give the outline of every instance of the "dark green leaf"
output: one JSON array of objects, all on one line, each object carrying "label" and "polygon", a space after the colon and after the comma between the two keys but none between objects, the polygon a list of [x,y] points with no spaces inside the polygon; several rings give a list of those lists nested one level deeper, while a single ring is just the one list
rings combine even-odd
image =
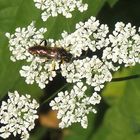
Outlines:
[{"label": "dark green leaf", "polygon": [[107,1],[111,7],[112,7],[120,0],[107,0]]}]

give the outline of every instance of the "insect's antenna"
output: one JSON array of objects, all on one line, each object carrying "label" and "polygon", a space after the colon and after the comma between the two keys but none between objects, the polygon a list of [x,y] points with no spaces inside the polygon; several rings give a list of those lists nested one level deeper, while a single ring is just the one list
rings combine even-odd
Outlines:
[{"label": "insect's antenna", "polygon": [[43,42],[44,43],[43,46],[47,46],[48,44],[48,43],[45,39],[41,41],[40,44],[40,46]]},{"label": "insect's antenna", "polygon": [[45,39],[44,41],[44,45],[47,46],[48,44],[48,43]]}]

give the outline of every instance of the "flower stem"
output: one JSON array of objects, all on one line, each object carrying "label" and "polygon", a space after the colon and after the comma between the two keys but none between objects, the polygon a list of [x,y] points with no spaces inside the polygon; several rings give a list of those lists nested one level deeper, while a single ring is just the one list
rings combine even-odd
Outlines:
[{"label": "flower stem", "polygon": [[[123,81],[128,80],[139,78],[140,78],[140,74],[135,74],[137,75],[125,76],[126,77],[113,78],[111,82],[119,82]],[[66,84],[56,91],[55,93],[45,100],[42,104],[46,103],[54,97],[55,97],[55,95],[63,89],[69,84],[67,82]]]},{"label": "flower stem", "polygon": [[135,74],[137,75],[125,76],[126,77],[113,78],[111,82],[118,82],[128,80],[139,78],[140,78],[140,75],[139,74]]},{"label": "flower stem", "polygon": [[69,84],[67,83],[64,85],[55,92],[48,98],[42,102],[42,104],[46,103],[54,97],[55,97],[55,95],[63,89]]}]

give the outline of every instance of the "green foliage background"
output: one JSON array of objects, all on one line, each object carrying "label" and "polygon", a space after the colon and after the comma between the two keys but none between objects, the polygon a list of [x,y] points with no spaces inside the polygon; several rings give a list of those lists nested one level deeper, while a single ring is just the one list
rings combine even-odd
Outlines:
[{"label": "green foliage background", "polygon": [[[19,77],[19,70],[25,62],[18,62],[14,63],[9,60],[10,54],[8,47],[8,41],[4,34],[7,32],[13,33],[16,27],[22,27],[26,26],[31,23],[35,19],[37,27],[47,27],[48,31],[45,36],[47,38],[52,38],[56,39],[60,38],[61,32],[64,30],[71,32],[73,31],[76,23],[80,21],[85,21],[91,16],[97,16],[102,23],[106,23],[112,28],[116,22],[121,20],[125,22],[130,22],[138,26],[140,25],[140,11],[139,13],[140,4],[139,0],[133,0],[135,1],[127,0],[86,0],[84,1],[90,5],[87,11],[83,13],[76,11],[73,12],[73,19],[65,19],[62,15],[55,18],[49,18],[48,22],[43,22],[40,17],[41,11],[35,8],[33,0],[0,0],[0,96],[1,100],[6,96],[8,91],[12,91],[17,90],[21,93],[26,93],[31,94],[33,98],[39,99],[43,94],[43,91],[39,89],[36,84],[32,85],[28,85],[24,82],[24,78]],[[129,140],[140,140],[140,109],[139,111],[140,103],[140,79],[133,80],[113,83],[108,83],[102,94],[103,99],[102,102],[98,108],[98,115],[89,114],[89,125],[88,129],[84,130],[77,124],[68,129],[70,135],[64,136],[64,140]],[[30,140],[43,140],[43,136],[49,131],[49,128],[44,128],[40,126],[35,129],[31,136]],[[140,66],[135,66],[135,67],[124,69],[114,74],[114,77],[118,77],[130,75],[135,74],[139,74]],[[56,140],[52,138],[51,140]]]}]

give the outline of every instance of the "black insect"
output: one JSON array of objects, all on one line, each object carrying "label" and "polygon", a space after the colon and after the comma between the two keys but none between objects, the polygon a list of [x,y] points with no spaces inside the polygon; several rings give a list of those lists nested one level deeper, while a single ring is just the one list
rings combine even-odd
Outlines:
[{"label": "black insect", "polygon": [[[47,46],[47,42],[48,41],[44,40],[38,45],[34,45],[36,46],[31,47],[28,49],[29,53],[34,54],[32,55],[36,55],[40,57],[45,57],[49,60],[56,59],[54,60],[59,60],[67,62],[70,62],[72,58],[72,54],[71,54],[65,50],[65,49],[61,47],[61,48],[56,46],[54,47],[50,47],[48,44]],[[44,45],[40,45],[43,43],[44,41]]]}]

